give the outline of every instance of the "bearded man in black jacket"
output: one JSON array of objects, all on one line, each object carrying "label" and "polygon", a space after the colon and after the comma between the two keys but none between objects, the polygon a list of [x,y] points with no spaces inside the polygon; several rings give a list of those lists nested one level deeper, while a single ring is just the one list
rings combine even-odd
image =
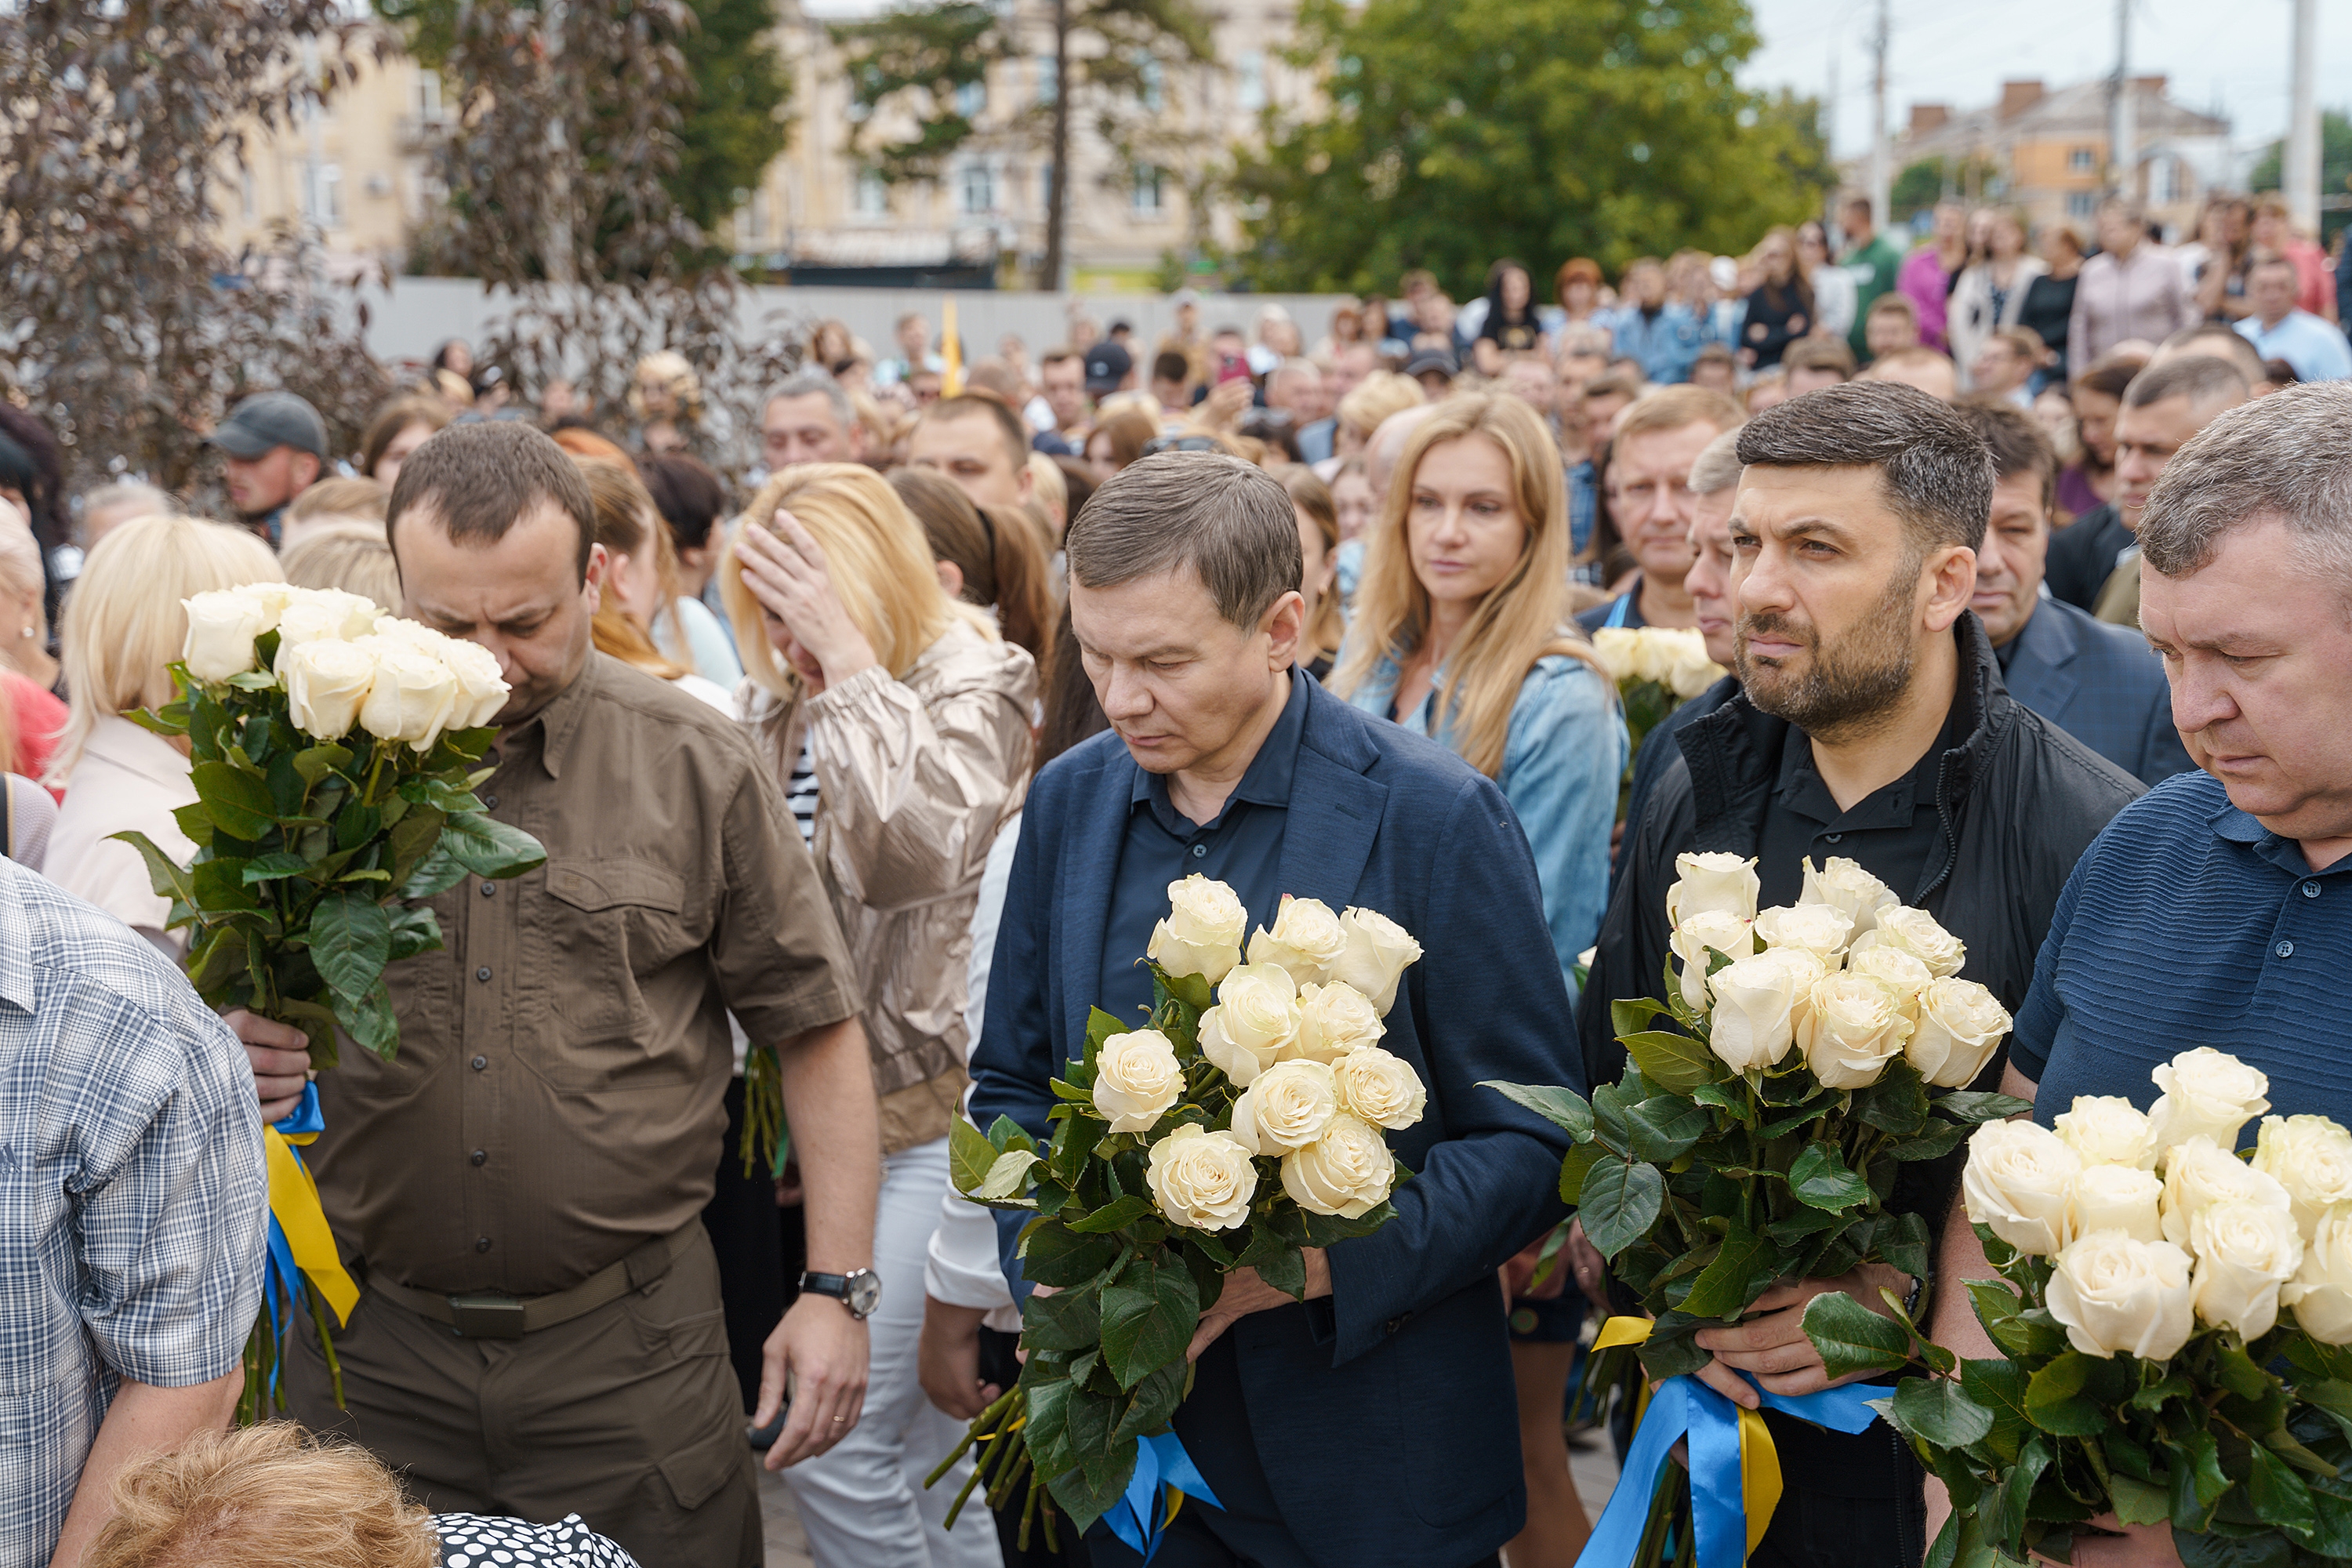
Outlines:
[{"label": "bearded man in black jacket", "polygon": [[[1966,976],[1985,984],[2012,1012],[2023,1000],[2055,902],[2080,853],[2142,784],[2009,697],[1983,626],[1968,608],[1996,476],[1990,449],[1943,402],[1896,383],[1833,385],[1773,407],[1741,429],[1737,453],[1745,466],[1731,521],[1738,697],[1678,732],[1679,751],[1643,812],[1604,922],[1582,999],[1580,1029],[1589,1083],[1615,1082],[1625,1059],[1609,1023],[1613,1000],[1658,994],[1670,946],[1663,903],[1682,854],[1714,851],[1756,858],[1763,907],[1796,902],[1805,859],[1851,858],[1966,942]],[[1875,1568],[1918,1563],[1925,1548],[1920,1471],[1883,1422],[1851,1436],[1768,1411],[1787,1489],[1750,1563],[1763,1568]],[[1881,1287],[1904,1299],[1928,1285],[1874,1263],[1840,1279],[1786,1282],[1760,1298],[1739,1327],[1702,1331],[1697,1342],[1717,1358],[1697,1375],[1748,1408],[1759,1403],[1742,1371],[1773,1393],[1801,1394],[1827,1385],[1819,1356],[1801,1331],[1802,1310],[1814,1294],[1839,1289],[1882,1311]],[[1893,1205],[1940,1223],[1949,1172],[1906,1180]],[[1977,1088],[1997,1084],[2002,1061],[1996,1056]]]}]

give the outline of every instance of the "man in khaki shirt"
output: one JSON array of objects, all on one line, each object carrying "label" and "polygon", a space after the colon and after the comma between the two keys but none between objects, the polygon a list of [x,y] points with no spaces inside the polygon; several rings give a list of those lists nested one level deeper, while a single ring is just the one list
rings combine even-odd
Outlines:
[{"label": "man in khaki shirt", "polygon": [[[866,1279],[879,1165],[874,1095],[851,970],[814,866],[745,734],[702,703],[592,649],[589,626],[606,566],[583,480],[562,451],[528,426],[453,426],[405,462],[388,520],[409,616],[492,649],[513,689],[480,791],[491,814],[539,838],[547,865],[509,882],[467,878],[434,900],[446,948],[396,963],[386,973],[402,1036],[393,1062],[353,1049],[320,1083],[327,1129],[312,1150],[326,1215],[364,1284],[361,1303],[336,1339],[344,1410],[312,1335],[289,1335],[286,1381],[292,1413],[315,1428],[342,1428],[399,1469],[429,1508],[555,1520],[575,1510],[651,1567],[761,1562],[759,1509],[709,1241],[698,1220],[722,1152],[731,1010],[758,1048],[775,1047],[806,1192],[810,1284],[767,1343],[760,1423],[790,1394],[789,1419],[767,1462],[777,1468],[833,1447],[858,1418],[868,1354],[858,1289],[826,1298],[816,1274]],[[236,1013],[268,1116],[289,1110],[307,1061],[284,1026]]]}]

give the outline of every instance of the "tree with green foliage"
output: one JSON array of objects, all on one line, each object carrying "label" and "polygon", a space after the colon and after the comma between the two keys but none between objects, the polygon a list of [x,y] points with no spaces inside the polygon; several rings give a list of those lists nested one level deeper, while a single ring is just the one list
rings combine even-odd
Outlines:
[{"label": "tree with green foliage", "polygon": [[1306,0],[1294,64],[1320,70],[1328,110],[1304,121],[1268,110],[1260,148],[1243,153],[1231,184],[1244,205],[1246,244],[1233,268],[1264,289],[1391,289],[1403,269],[1427,267],[1458,297],[1478,289],[1494,258],[1515,254],[1543,275],[1569,256],[1590,255],[1612,270],[1634,257],[1687,246],[1740,252],[1771,226],[1809,216],[1834,179],[1812,101],[1746,90],[1734,74],[1758,43],[1745,0]]},{"label": "tree with green foliage", "polygon": [[1895,223],[1907,222],[1914,215],[1932,208],[1942,196],[1945,186],[1945,168],[1941,160],[1927,159],[1914,162],[1905,166],[1892,183],[1889,191],[1887,217]]},{"label": "tree with green foliage", "polygon": [[[2337,110],[2326,110],[2322,115],[2320,193],[2323,197],[2344,195],[2352,188],[2352,117]],[[2258,192],[2283,189],[2284,141],[2272,142],[2252,171],[2247,188]],[[2330,239],[2352,219],[2352,212],[2323,211],[2321,220],[2323,236]]]},{"label": "tree with green foliage", "polygon": [[[1082,127],[1109,153],[1112,165],[1124,177],[1139,165],[1164,163],[1192,139],[1164,109],[1169,78],[1212,59],[1211,23],[1197,0],[1054,0],[1036,14],[974,0],[933,0],[831,28],[846,58],[858,115],[852,145],[886,181],[937,180],[949,158],[968,146],[1010,146],[1045,152],[1048,160],[1047,226],[1039,287],[1058,289],[1064,264],[1074,134]],[[1055,63],[1046,101],[1020,108],[983,129],[971,113],[973,89],[984,93],[991,66],[1024,58],[1041,31]]]}]

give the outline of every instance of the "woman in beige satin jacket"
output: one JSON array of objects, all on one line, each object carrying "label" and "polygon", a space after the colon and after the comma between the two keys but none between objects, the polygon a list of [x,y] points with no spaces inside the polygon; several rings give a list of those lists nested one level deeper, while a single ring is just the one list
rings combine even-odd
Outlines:
[{"label": "woman in beige satin jacket", "polygon": [[793,466],[771,479],[750,504],[721,572],[723,595],[747,671],[749,716],[814,854],[858,973],[882,1121],[884,1165],[874,1258],[883,1299],[873,1319],[867,1400],[858,1426],[832,1451],[787,1469],[818,1568],[877,1562],[928,1562],[935,1568],[994,1568],[999,1557],[989,1515],[970,1510],[951,1533],[939,1526],[956,1478],[926,1494],[921,1479],[961,1436],[961,1425],[929,1405],[916,1377],[926,1249],[947,1179],[947,1126],[964,1088],[966,973],[970,925],[989,850],[1002,824],[1019,811],[1031,771],[1035,668],[1028,652],[1002,639],[984,614],[952,598],[937,574],[924,533],[887,482],[862,465]]}]

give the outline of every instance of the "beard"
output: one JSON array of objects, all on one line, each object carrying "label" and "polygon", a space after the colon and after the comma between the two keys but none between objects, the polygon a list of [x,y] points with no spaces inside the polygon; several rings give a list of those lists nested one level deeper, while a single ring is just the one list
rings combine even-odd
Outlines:
[{"label": "beard", "polygon": [[[1894,573],[1881,598],[1830,648],[1811,624],[1774,612],[1742,614],[1738,620],[1734,651],[1736,671],[1750,700],[1759,710],[1793,724],[1811,737],[1838,742],[1863,737],[1889,719],[1910,682],[1917,659],[1914,624],[1916,567]],[[1752,637],[1766,636],[1800,644],[1807,652],[1801,673],[1750,658],[1748,649]]]}]

